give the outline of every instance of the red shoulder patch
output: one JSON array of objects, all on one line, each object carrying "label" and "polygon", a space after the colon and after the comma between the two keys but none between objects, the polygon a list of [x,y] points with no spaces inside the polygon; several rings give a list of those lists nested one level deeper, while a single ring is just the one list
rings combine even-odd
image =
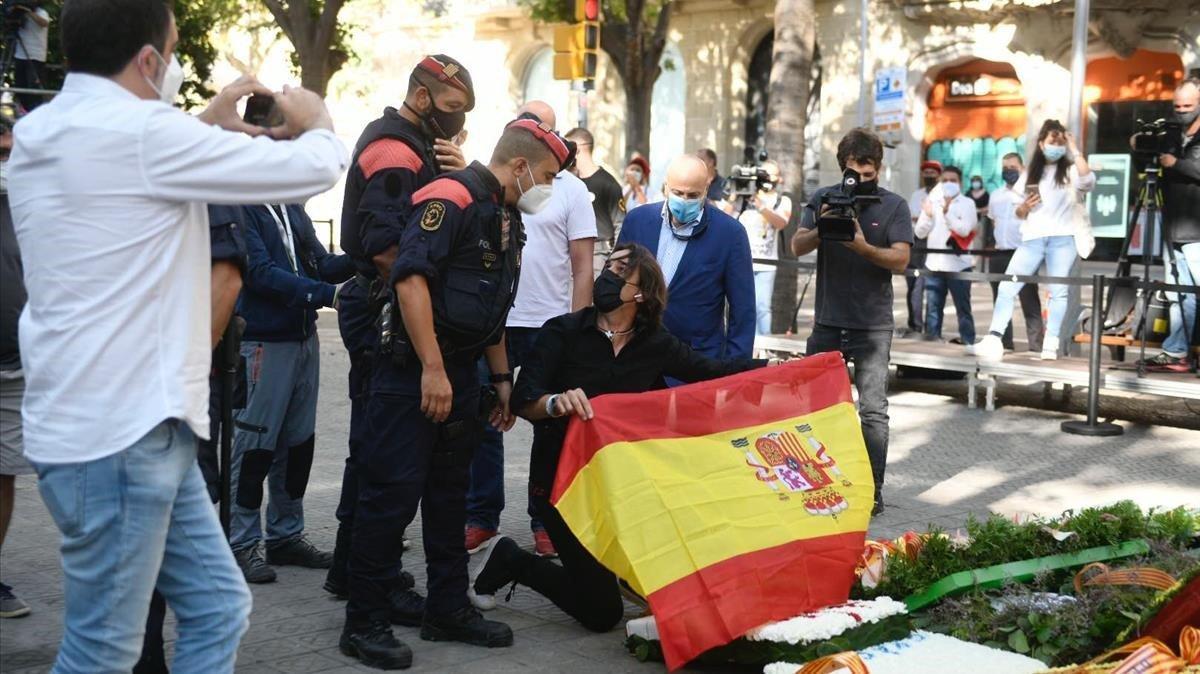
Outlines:
[{"label": "red shoulder patch", "polygon": [[358,164],[365,178],[369,180],[373,174],[381,170],[397,168],[418,172],[423,167],[423,162],[408,144],[398,139],[392,138],[383,138],[373,142],[359,155]]},{"label": "red shoulder patch", "polygon": [[452,202],[460,209],[465,209],[473,200],[469,190],[461,183],[448,178],[439,178],[421,188],[413,195],[412,202],[415,205],[428,200],[438,199]]}]

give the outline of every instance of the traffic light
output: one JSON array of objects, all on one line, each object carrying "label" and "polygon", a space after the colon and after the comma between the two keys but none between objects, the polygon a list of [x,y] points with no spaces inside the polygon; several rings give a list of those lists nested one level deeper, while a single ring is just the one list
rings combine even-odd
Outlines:
[{"label": "traffic light", "polygon": [[574,16],[576,23],[554,27],[554,78],[562,80],[585,80],[585,88],[596,76],[600,40],[600,0],[574,0]]}]

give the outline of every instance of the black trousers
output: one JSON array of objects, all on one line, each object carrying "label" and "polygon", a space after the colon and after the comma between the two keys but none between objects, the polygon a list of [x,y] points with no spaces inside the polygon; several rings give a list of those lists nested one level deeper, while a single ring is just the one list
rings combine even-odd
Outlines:
[{"label": "black trousers", "polygon": [[[19,88],[40,89],[47,89],[47,74],[45,62],[21,59],[13,59],[14,85]],[[17,94],[16,97],[19,103],[29,112],[49,100],[48,97],[32,94]]]},{"label": "black trousers", "polygon": [[909,330],[918,333],[924,333],[924,302],[925,276],[917,277],[905,276],[907,290],[906,294],[907,320],[907,326]]},{"label": "black trousers", "polygon": [[[375,342],[374,327],[368,304],[366,288],[353,281],[344,285],[339,297],[338,323],[343,343],[349,353],[350,365],[348,380],[348,392],[351,404],[347,458],[345,462],[339,502],[335,515],[339,523],[331,568],[328,575],[329,579],[339,583],[345,583],[349,573],[348,569],[355,512],[358,498],[358,479],[355,463],[360,448],[371,440],[367,428],[366,411],[373,357],[371,353]],[[402,545],[398,538],[395,545]]]},{"label": "black trousers", "polygon": [[475,359],[448,360],[444,365],[454,393],[452,410],[446,421],[436,425],[421,412],[420,364],[399,368],[381,357],[375,361],[370,394],[366,402],[367,431],[371,441],[360,447],[354,462],[357,475],[358,495],[350,544],[348,623],[356,628],[372,621],[387,621],[390,615],[388,592],[398,584],[402,534],[421,506],[424,551],[427,565],[426,615],[447,615],[469,605],[466,593],[468,581],[464,531],[466,515],[465,503],[471,457],[480,439],[479,388]]},{"label": "black trousers", "polygon": [[517,581],[549,599],[558,607],[591,631],[607,632],[619,623],[625,612],[616,576],[602,565],[585,549],[547,498],[533,490],[531,501],[559,556],[560,564],[524,551],[516,567]]},{"label": "black trousers", "polygon": [[[1025,325],[1029,350],[1033,352],[1041,352],[1045,330],[1041,309],[1038,285],[1025,283],[1018,294]],[[1015,251],[1006,250],[988,258],[987,269],[989,273],[1005,273]],[[1002,337],[1003,346],[1007,349],[1014,349],[1012,321],[1010,320]],[[999,282],[990,282],[994,302],[998,294]]]},{"label": "black trousers", "polygon": [[889,437],[889,424],[887,390],[888,386],[890,350],[892,339],[892,330],[873,330],[847,329],[816,324],[807,342],[807,355],[838,350],[847,361],[854,363],[854,383],[859,395],[858,411],[875,483],[876,496],[880,495],[885,476]]}]

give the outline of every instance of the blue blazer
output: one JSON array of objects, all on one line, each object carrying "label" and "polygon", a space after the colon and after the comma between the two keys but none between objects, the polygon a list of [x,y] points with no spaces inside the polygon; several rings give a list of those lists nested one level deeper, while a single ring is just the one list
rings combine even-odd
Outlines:
[{"label": "blue blazer", "polygon": [[[718,359],[749,358],[752,352],[755,329],[755,303],[753,274],[749,242],[744,227],[731,217],[711,204],[706,204],[702,217],[709,225],[701,235],[689,241],[668,289],[668,301],[663,323],[670,333],[704,355]],[[626,215],[618,241],[640,243],[657,256],[659,239],[663,227],[662,202],[636,207]],[[728,303],[728,325],[724,319]]]},{"label": "blue blazer", "polygon": [[247,341],[302,341],[313,332],[318,308],[333,305],[335,285],[354,275],[354,265],[346,254],[331,255],[318,240],[311,221],[300,204],[288,204],[286,208],[290,221],[299,270],[293,272],[278,226],[264,205],[246,206],[242,208],[248,263],[236,312],[246,320],[246,328],[243,338]]}]

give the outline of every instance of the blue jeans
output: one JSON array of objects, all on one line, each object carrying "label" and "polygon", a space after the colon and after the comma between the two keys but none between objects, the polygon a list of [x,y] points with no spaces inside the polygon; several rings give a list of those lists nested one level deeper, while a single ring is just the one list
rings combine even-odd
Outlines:
[{"label": "blue jeans", "polygon": [[771,305],[776,269],[765,271],[754,271],[756,318],[756,335],[771,335]]},{"label": "blue jeans", "polygon": [[[1173,357],[1181,357],[1187,354],[1190,334],[1192,343],[1196,343],[1196,295],[1192,293],[1170,293],[1178,299],[1170,305],[1170,334],[1162,345],[1163,350]],[[1170,279],[1170,266],[1167,267],[1168,273],[1167,281],[1183,285],[1187,285],[1200,283],[1200,243],[1187,243],[1176,249],[1176,280]]]},{"label": "blue jeans", "polygon": [[83,463],[36,465],[39,491],[62,536],[61,551],[65,591],[64,634],[53,672],[129,672],[139,658],[151,596],[156,585],[178,617],[178,632],[173,669],[180,672],[232,672],[239,643],[248,626],[252,598],[225,539],[196,462],[197,439],[183,422],[167,419],[133,445],[113,455]]},{"label": "blue jeans", "polygon": [[971,282],[957,279],[949,279],[929,274],[925,279],[925,295],[926,309],[925,334],[938,338],[942,337],[942,324],[947,291],[951,295],[957,316],[960,338],[964,344],[973,344],[975,340],[975,329],[970,299]]},{"label": "blue jeans", "polygon": [[[1023,241],[1014,253],[1005,273],[1016,275],[1034,275],[1044,260],[1048,275],[1061,277],[1068,276],[1077,256],[1075,242],[1073,236],[1052,236]],[[989,332],[1002,336],[1011,321],[1014,309],[1014,301],[1024,284],[1020,282],[1005,281],[1000,284],[995,302],[993,316]],[[1048,317],[1046,327],[1046,338],[1051,340],[1058,339],[1068,306],[1068,287],[1061,284],[1047,284],[1050,295]]]},{"label": "blue jeans", "polygon": [[264,481],[268,486],[269,498],[266,510],[266,541],[269,546],[289,541],[301,535],[304,529],[303,497],[308,483],[313,457],[319,370],[319,343],[315,334],[303,341],[267,342],[244,342],[240,351],[247,364],[247,407],[236,412],[231,467],[231,501],[230,546],[236,552],[256,546],[263,537],[261,515]]},{"label": "blue jeans", "polygon": [[[500,514],[505,506],[504,483],[504,459],[503,434],[485,423],[482,439],[473,456],[470,469],[470,484],[467,494],[467,525],[492,530],[499,529]],[[510,372],[520,366],[532,351],[538,328],[511,327],[505,330]],[[487,385],[490,372],[485,359],[479,359],[480,384]],[[536,517],[532,501],[528,506],[532,529],[538,530],[543,528]]]}]

